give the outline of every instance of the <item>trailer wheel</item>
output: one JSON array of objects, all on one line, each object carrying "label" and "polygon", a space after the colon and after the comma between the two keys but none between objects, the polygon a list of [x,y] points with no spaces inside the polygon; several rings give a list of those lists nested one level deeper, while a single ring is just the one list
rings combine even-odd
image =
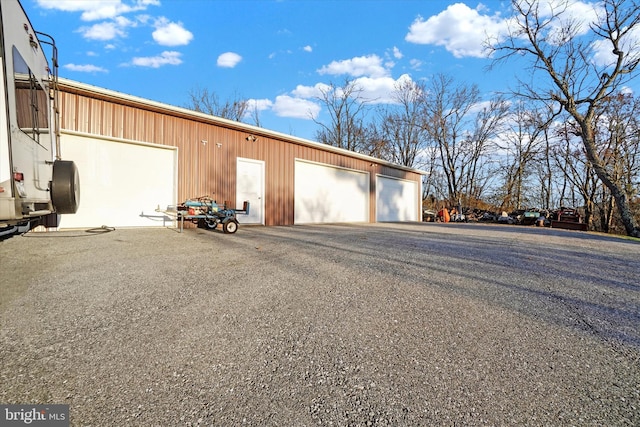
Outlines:
[{"label": "trailer wheel", "polygon": [[235,220],[230,220],[228,221],[223,223],[223,229],[224,233],[232,234],[236,232],[238,228],[238,222]]},{"label": "trailer wheel", "polygon": [[51,185],[51,198],[55,211],[60,214],[69,214],[76,213],[79,206],[80,195],[79,176],[77,167],[73,161],[55,160],[53,167],[53,173]]},{"label": "trailer wheel", "polygon": [[212,230],[217,228],[218,222],[218,220],[214,218],[204,218],[203,221],[207,228]]}]

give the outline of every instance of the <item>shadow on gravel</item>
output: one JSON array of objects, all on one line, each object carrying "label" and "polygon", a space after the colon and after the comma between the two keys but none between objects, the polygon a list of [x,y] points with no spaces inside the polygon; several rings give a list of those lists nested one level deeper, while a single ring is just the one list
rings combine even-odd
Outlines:
[{"label": "shadow on gravel", "polygon": [[[505,238],[505,234],[476,236],[465,233],[480,226],[462,224],[435,226],[413,225],[409,226],[331,226],[331,233],[323,233],[321,227],[296,226],[281,236],[277,228],[262,230],[271,239],[281,240],[283,244],[295,244],[327,262],[347,263],[364,274],[371,274],[371,270],[384,274],[390,274],[406,283],[434,287],[492,305],[498,305],[547,322],[582,331],[606,341],[612,341],[640,349],[640,287],[637,282],[640,272],[636,250],[623,255],[598,254],[597,250],[567,249],[567,242],[563,242],[563,247],[545,243],[522,243]],[[511,227],[500,227],[500,233],[532,233],[544,235],[550,231],[557,237],[588,239],[598,242],[609,241],[626,246],[630,243],[622,239],[552,230],[522,230]],[[452,227],[461,230],[460,234],[451,233]]]},{"label": "shadow on gravel", "polygon": [[[640,246],[640,239],[629,238],[625,236],[608,235],[602,233],[588,232],[555,228],[517,225],[512,225],[488,223],[449,223],[443,226],[450,228],[456,228],[462,230],[468,230],[474,227],[495,227],[498,231],[506,233],[555,236],[581,240],[602,241],[631,244]],[[434,226],[435,224],[426,223],[425,226]]]}]

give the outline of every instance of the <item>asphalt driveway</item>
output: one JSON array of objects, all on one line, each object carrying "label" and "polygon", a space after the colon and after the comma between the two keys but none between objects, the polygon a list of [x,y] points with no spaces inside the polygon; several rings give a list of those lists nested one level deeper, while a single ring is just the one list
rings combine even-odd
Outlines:
[{"label": "asphalt driveway", "polygon": [[640,425],[640,243],[619,238],[572,231],[512,226],[424,223],[277,227],[242,227],[234,236],[206,230],[135,229],[27,235],[0,242],[0,403],[69,404],[72,426],[283,425]]}]

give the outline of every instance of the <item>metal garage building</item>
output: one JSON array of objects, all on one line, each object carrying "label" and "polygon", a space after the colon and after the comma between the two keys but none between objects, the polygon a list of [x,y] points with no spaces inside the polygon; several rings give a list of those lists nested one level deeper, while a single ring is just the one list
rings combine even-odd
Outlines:
[{"label": "metal garage building", "polygon": [[63,157],[76,161],[80,170],[81,202],[77,214],[62,216],[61,228],[95,227],[105,225],[120,227],[166,225],[167,218],[154,210],[191,198],[207,195],[221,203],[226,201],[239,208],[245,199],[251,202],[250,215],[238,217],[243,224],[283,225],[321,223],[393,221],[415,221],[420,219],[422,171],[396,165],[371,157],[256,127],[60,78],[61,140]]}]

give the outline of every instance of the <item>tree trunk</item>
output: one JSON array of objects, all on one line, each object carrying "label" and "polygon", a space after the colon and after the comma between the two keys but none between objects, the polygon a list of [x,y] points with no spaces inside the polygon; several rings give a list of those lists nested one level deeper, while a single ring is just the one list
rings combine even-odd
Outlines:
[{"label": "tree trunk", "polygon": [[590,121],[588,117],[578,121],[581,125],[581,136],[586,152],[588,160],[590,161],[597,175],[605,186],[609,189],[617,207],[627,235],[633,237],[640,237],[640,229],[634,218],[630,205],[625,192],[611,177],[605,167],[597,152],[593,127],[590,125]]}]

